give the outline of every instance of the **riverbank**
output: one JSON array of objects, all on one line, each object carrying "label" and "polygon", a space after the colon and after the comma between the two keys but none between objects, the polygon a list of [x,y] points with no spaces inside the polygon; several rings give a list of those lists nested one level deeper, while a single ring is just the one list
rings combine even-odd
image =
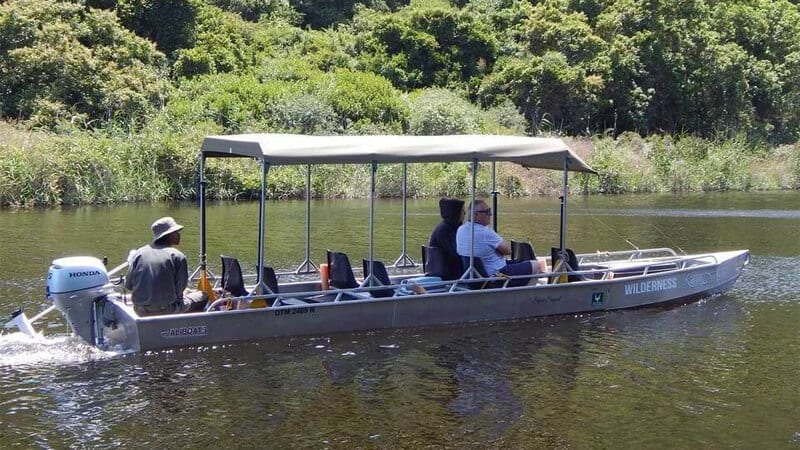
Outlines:
[{"label": "riverbank", "polygon": [[[157,127],[149,127],[137,134],[106,132],[75,132],[63,135],[22,129],[7,123],[0,123],[0,207],[7,208],[193,199],[197,193],[198,148],[204,136],[218,131],[199,127],[191,130],[161,132]],[[643,138],[633,133],[625,133],[616,138],[604,136],[564,138],[567,143],[598,172],[598,176],[578,175],[570,177],[571,192],[583,194],[602,194],[769,190],[800,189],[800,144],[773,147],[750,142],[743,136],[713,141],[689,136],[650,136]],[[412,197],[465,196],[469,193],[469,165],[460,163],[413,164],[408,167],[408,195]],[[257,196],[259,181],[248,161],[209,161],[207,168],[211,199],[249,199]],[[312,196],[319,198],[358,198],[368,196],[367,186],[361,181],[368,178],[368,168],[357,166],[323,166],[314,168],[312,174]],[[510,164],[498,164],[497,189],[505,196],[550,195],[560,191],[561,175],[553,171],[529,170]],[[271,198],[299,198],[305,194],[305,167],[275,167],[270,173],[269,194]],[[401,165],[387,165],[379,168],[377,192],[380,197],[395,197],[401,192]],[[491,192],[491,172],[486,168],[479,173],[478,186],[480,196]]]}]

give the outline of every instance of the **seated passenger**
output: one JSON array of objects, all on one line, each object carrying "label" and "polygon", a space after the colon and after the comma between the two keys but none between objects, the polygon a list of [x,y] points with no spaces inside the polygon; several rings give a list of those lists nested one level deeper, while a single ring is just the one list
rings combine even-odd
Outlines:
[{"label": "seated passenger", "polygon": [[[460,256],[470,256],[470,245],[473,225],[474,227],[474,256],[480,258],[489,276],[494,276],[500,273],[508,275],[529,275],[543,272],[545,268],[545,261],[536,259],[528,261],[506,263],[505,256],[512,254],[510,244],[501,237],[489,226],[492,215],[492,211],[484,200],[476,199],[472,208],[470,208],[469,220],[459,227],[457,231],[457,250]],[[535,278],[531,282],[535,284]]]},{"label": "seated passenger", "polygon": [[151,227],[153,234],[153,242],[138,249],[129,260],[129,270],[125,280],[125,288],[132,290],[132,299],[136,313],[141,316],[179,313],[203,310],[208,298],[206,292],[187,289],[188,277],[188,270],[186,257],[181,251],[173,247],[180,244],[180,231],[183,227],[171,217],[164,217],[154,222]]},{"label": "seated passenger", "polygon": [[444,280],[454,280],[459,278],[463,273],[461,259],[457,251],[456,244],[456,233],[459,227],[462,223],[465,215],[464,208],[464,200],[441,198],[439,202],[440,214],[443,220],[434,228],[431,234],[428,245],[440,248],[444,258],[444,264],[443,273],[437,274]]}]

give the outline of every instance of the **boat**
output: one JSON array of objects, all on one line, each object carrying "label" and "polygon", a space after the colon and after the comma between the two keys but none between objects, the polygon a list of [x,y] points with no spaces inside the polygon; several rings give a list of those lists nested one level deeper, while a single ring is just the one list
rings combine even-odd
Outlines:
[{"label": "boat", "polygon": [[[33,323],[54,308],[62,313],[74,333],[97,348],[137,352],[280,337],[321,335],[393,328],[418,328],[525,319],[535,317],[579,314],[689,302],[727,291],[735,282],[751,258],[748,249],[684,255],[667,248],[575,253],[566,244],[568,177],[570,172],[595,172],[559,138],[486,135],[424,136],[318,136],[283,134],[242,134],[205,137],[200,150],[200,188],[199,197],[201,262],[194,276],[207,277],[205,164],[208,158],[250,158],[258,161],[261,172],[261,190],[258,226],[258,267],[254,284],[217,299],[201,312],[140,317],[118,287],[127,262],[107,271],[105,263],[91,256],[72,256],[53,260],[47,275],[47,298],[54,304],[33,318],[18,310],[7,325],[34,334]],[[563,174],[559,244],[553,248],[548,272],[531,277],[487,276],[476,259],[466,257],[462,278],[446,281],[425,272],[406,253],[404,195],[402,256],[389,268],[403,268],[390,274],[385,264],[374,259],[374,201],[376,169],[381,164],[403,164],[403,195],[407,163],[446,162],[472,163],[472,199],[474,203],[478,163],[512,162],[529,168],[560,170]],[[317,266],[309,259],[310,194],[306,212],[306,260],[292,273],[308,275],[281,282],[265,261],[264,230],[269,218],[264,207],[269,168],[280,165],[306,165],[308,195],[310,187],[310,167],[319,164],[370,164],[369,252],[359,281],[347,258],[329,250],[326,265]],[[239,285],[244,277],[229,275]],[[497,210],[497,196],[492,196],[493,207]]]}]

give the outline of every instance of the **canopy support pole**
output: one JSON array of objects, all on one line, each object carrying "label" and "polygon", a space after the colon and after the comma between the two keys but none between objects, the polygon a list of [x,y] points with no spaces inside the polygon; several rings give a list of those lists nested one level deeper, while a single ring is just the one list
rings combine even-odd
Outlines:
[{"label": "canopy support pole", "polygon": [[492,200],[492,208],[494,212],[492,218],[492,223],[493,229],[496,233],[498,230],[498,192],[496,186],[496,162],[492,160],[491,171],[492,171],[491,176],[492,190],[491,194]]},{"label": "canopy support pole", "polygon": [[269,293],[269,290],[262,278],[262,274],[264,265],[264,249],[266,213],[266,180],[270,167],[270,163],[262,159],[261,162],[261,189],[259,205],[259,225],[258,248],[258,256],[257,281],[254,293],[260,295]]},{"label": "canopy support pole", "polygon": [[395,260],[394,265],[396,267],[415,267],[416,265],[412,258],[407,253],[407,163],[403,163],[402,168],[402,248],[401,255]]},{"label": "canopy support pole", "polygon": [[[572,271],[578,269],[570,267],[568,261],[569,259],[566,250],[566,220],[567,206],[568,184],[568,172],[569,156],[564,156],[562,193],[560,198],[561,202],[560,221],[560,238],[558,254],[558,261],[551,261],[552,267],[552,272],[561,272],[566,268],[567,271]],[[567,277],[563,275],[556,278],[561,282],[567,282]]]},{"label": "canopy support pole", "polygon": [[199,164],[199,185],[198,192],[200,211],[200,264],[188,278],[193,279],[199,273],[203,276],[210,277],[212,280],[216,278],[212,272],[207,269],[207,256],[206,217],[206,190],[207,182],[204,176],[206,155],[201,154]]},{"label": "canopy support pole", "polygon": [[206,188],[206,183],[204,174],[205,166],[205,155],[201,154],[199,165],[199,192],[200,214],[200,270],[206,270],[207,264],[207,253],[206,244],[207,240],[206,233],[206,206],[205,202]]},{"label": "canopy support pole", "polygon": [[376,188],[375,190],[376,181],[377,161],[371,161],[370,193],[369,224],[369,261],[368,265],[369,269],[369,276],[366,275],[362,284],[364,286],[373,286],[373,280],[375,280],[373,264],[374,256],[374,218],[375,198]]},{"label": "canopy support pole", "polygon": [[474,238],[475,232],[474,228],[475,220],[475,208],[477,179],[478,163],[477,157],[472,160],[472,181],[471,192],[470,215],[470,221],[471,223],[470,228],[471,232],[470,237],[469,265],[465,272],[460,279],[482,278],[481,276],[474,267]]},{"label": "canopy support pole", "polygon": [[561,201],[560,236],[560,251],[563,253],[566,247],[566,222],[567,206],[568,184],[568,168],[569,158],[565,155],[563,170],[563,180]]},{"label": "canopy support pole", "polygon": [[311,261],[310,254],[310,246],[311,210],[311,166],[309,163],[306,167],[306,225],[305,258],[303,262],[299,265],[295,271],[295,274],[309,274],[318,272],[317,266]]}]

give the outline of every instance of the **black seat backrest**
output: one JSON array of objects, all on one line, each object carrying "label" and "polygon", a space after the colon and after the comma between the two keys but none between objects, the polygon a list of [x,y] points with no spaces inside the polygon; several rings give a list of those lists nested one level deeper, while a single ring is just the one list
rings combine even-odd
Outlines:
[{"label": "black seat backrest", "polygon": [[[473,267],[481,277],[488,278],[489,276],[480,257],[473,257]],[[482,282],[459,282],[459,285],[466,284],[469,288],[474,290],[487,288],[495,285],[497,283],[481,281]],[[470,257],[466,256],[461,256],[464,273],[469,267],[470,261]]]},{"label": "black seat backrest", "polygon": [[[576,256],[573,250],[565,247],[566,261],[570,268],[563,266],[557,271],[562,272],[569,270],[574,271],[578,271],[580,270]],[[561,259],[560,254],[560,248],[551,248],[551,258],[552,270],[555,271],[557,267],[558,263]],[[580,281],[581,277],[578,275],[568,275],[568,282]],[[554,283],[558,277],[550,277],[550,283]]]},{"label": "black seat backrest", "polygon": [[[481,258],[479,257],[472,257],[473,261],[473,266],[477,271],[481,277],[489,277]],[[466,256],[462,256],[463,268],[465,272],[469,266],[470,262],[470,257]]]},{"label": "black seat backrest", "polygon": [[[382,285],[387,286],[392,284],[385,266],[382,261],[372,260],[372,267],[374,276]],[[395,294],[393,289],[378,289],[369,291],[370,295],[374,297],[391,297]],[[370,274],[370,259],[362,259],[363,267],[363,272],[366,279]],[[367,285],[371,287],[375,285]]]},{"label": "black seat backrest", "polygon": [[529,242],[510,240],[511,252],[511,259],[518,262],[521,261],[532,260],[536,258],[534,250],[532,244]]},{"label": "black seat backrest", "polygon": [[[454,278],[452,276],[448,278],[448,271],[445,266],[446,262],[444,254],[441,248],[434,246],[426,246],[422,246],[423,264],[423,270],[426,276],[437,276],[445,280]],[[463,274],[463,270],[461,270],[459,276]]]},{"label": "black seat backrest", "polygon": [[328,250],[326,256],[329,269],[330,285],[331,287],[339,289],[350,289],[358,287],[358,284],[353,273],[351,264],[347,255],[343,253]]},{"label": "black seat backrest", "polygon": [[242,270],[238,261],[236,258],[227,256],[221,255],[222,267],[222,272],[221,285],[223,289],[231,293],[235,297],[240,297],[249,295],[244,285]]},{"label": "black seat backrest", "polygon": [[278,294],[279,292],[277,277],[275,272],[273,268],[269,266],[262,266],[262,281],[273,294]]}]

